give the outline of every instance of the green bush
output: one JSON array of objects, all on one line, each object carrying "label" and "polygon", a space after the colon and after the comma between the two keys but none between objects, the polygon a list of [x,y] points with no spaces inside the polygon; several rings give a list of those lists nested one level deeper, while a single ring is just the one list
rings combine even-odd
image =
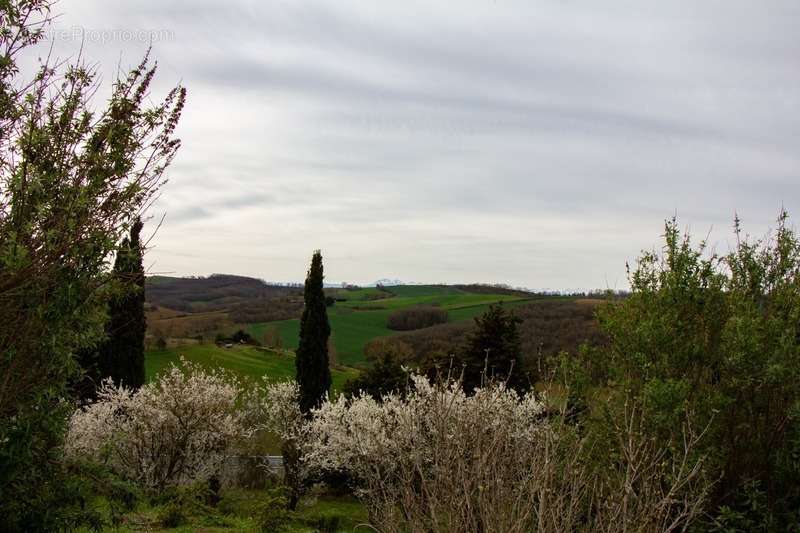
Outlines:
[{"label": "green bush", "polygon": [[121,524],[123,514],[133,510],[140,498],[140,493],[136,487],[101,465],[86,463],[63,463],[52,471],[53,477],[44,482],[24,501],[3,501],[4,508],[9,510],[7,515],[0,517],[0,531],[46,531],[69,530],[81,527],[94,531]]},{"label": "green bush", "polygon": [[367,394],[379,401],[385,395],[389,393],[404,393],[409,381],[408,376],[401,363],[390,353],[386,353],[377,357],[372,366],[355,378],[347,381],[343,388],[343,393],[348,396],[354,396],[362,393]]},{"label": "green bush", "polygon": [[217,505],[216,508],[219,513],[226,516],[236,515],[239,511],[239,505],[234,501],[230,499],[223,497]]},{"label": "green bush", "polygon": [[392,312],[387,319],[387,328],[396,331],[407,331],[420,329],[448,322],[448,314],[447,310],[431,306],[421,306],[408,309],[402,309]]},{"label": "green bush", "polygon": [[186,523],[188,519],[184,507],[178,502],[172,502],[165,505],[158,515],[159,523],[166,528],[173,528],[178,527]]},{"label": "green bush", "polygon": [[743,485],[734,497],[735,506],[721,505],[713,522],[713,531],[723,533],[740,533],[761,532],[766,533],[779,530],[778,524],[769,506],[766,493],[761,489],[759,482],[755,481]]},{"label": "green bush", "polygon": [[305,523],[319,533],[335,533],[340,530],[342,520],[341,516],[335,514],[333,515],[325,515],[313,516],[305,520]]},{"label": "green bush", "polygon": [[[594,390],[611,409],[631,400],[641,405],[646,413],[647,430],[669,455],[682,447],[682,430],[689,425],[697,431],[707,428],[698,453],[704,457],[708,478],[718,480],[707,504],[719,531],[784,530],[795,522],[800,503],[800,360],[800,242],[782,213],[772,237],[754,241],[743,235],[736,221],[736,247],[726,255],[713,254],[704,243],[694,246],[688,234],[680,234],[675,219],[666,223],[663,253],[645,252],[629,275],[632,292],[627,299],[606,304],[598,313],[603,332],[608,336],[608,346],[582,352],[579,364],[569,363],[561,367],[573,388],[589,396]],[[592,406],[591,396],[585,397],[586,404]],[[604,443],[599,448],[613,447],[613,443]]]},{"label": "green bush", "polygon": [[270,533],[279,530],[289,523],[294,517],[294,513],[287,509],[288,499],[285,494],[285,490],[283,487],[270,491],[265,501],[261,506],[258,515],[258,524],[261,530],[265,533]]},{"label": "green bush", "polygon": [[159,520],[164,527],[177,527],[186,523],[192,518],[206,518],[216,516],[216,510],[206,504],[213,494],[207,483],[198,482],[188,486],[171,487],[159,494],[154,494],[151,499],[151,504],[163,506],[158,516]]}]

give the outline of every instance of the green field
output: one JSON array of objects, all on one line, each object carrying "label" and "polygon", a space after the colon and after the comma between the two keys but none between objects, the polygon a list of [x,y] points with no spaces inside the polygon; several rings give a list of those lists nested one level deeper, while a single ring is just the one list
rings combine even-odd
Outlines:
[{"label": "green field", "polygon": [[[207,368],[216,367],[225,369],[247,378],[258,379],[265,375],[275,380],[294,379],[295,375],[294,355],[247,346],[236,345],[231,348],[222,348],[212,344],[195,344],[160,350],[153,350],[146,352],[145,360],[147,380],[151,380],[171,364],[179,364],[181,355],[187,360],[201,365]],[[357,370],[343,367],[332,370],[333,390],[338,392],[346,381],[359,375]]]},{"label": "green field", "polygon": [[[435,305],[447,310],[450,322],[469,320],[484,313],[491,304],[501,301],[511,306],[530,300],[517,296],[494,294],[476,294],[445,286],[410,286],[386,287],[394,296],[376,300],[370,298],[381,292],[376,289],[362,289],[358,291],[337,291],[336,297],[348,297],[348,301],[338,302],[328,310],[332,333],[339,363],[344,365],[355,366],[366,364],[363,352],[365,344],[374,338],[398,334],[386,327],[387,317],[396,310],[423,305]],[[266,327],[275,327],[279,330],[284,348],[297,349],[299,329],[299,319],[288,320],[247,325],[247,330],[255,339],[263,339]],[[349,298],[351,292],[355,298]]]},{"label": "green field", "polygon": [[425,297],[439,295],[466,294],[471,294],[454,287],[443,285],[399,285],[384,287],[385,291],[400,297]]}]

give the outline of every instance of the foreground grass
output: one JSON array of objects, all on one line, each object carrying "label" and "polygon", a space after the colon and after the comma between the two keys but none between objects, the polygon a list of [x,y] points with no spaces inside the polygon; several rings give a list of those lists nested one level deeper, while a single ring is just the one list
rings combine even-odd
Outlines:
[{"label": "foreground grass", "polygon": [[[508,306],[518,305],[530,300],[521,297],[501,294],[479,294],[469,293],[452,287],[436,286],[403,286],[387,288],[394,294],[382,299],[365,299],[364,294],[376,295],[381,293],[373,289],[368,293],[357,293],[355,297],[344,302],[339,302],[328,310],[334,344],[340,364],[351,366],[365,365],[364,346],[374,338],[393,335],[399,333],[385,327],[390,314],[396,310],[423,305],[435,305],[447,310],[450,322],[470,320],[484,313],[492,303],[502,302]],[[292,350],[296,350],[299,333],[299,319],[250,324],[245,328],[254,338],[262,339],[267,328],[274,327],[278,329],[284,347]]]},{"label": "foreground grass", "polygon": [[[251,379],[261,379],[264,375],[275,380],[293,379],[295,375],[295,363],[293,354],[286,352],[279,352],[248,346],[236,345],[230,348],[221,348],[214,344],[194,344],[159,350],[147,351],[145,357],[146,375],[149,382],[172,364],[179,365],[181,356],[206,368],[221,368]],[[331,370],[333,391],[340,390],[346,381],[357,376],[359,371],[352,368],[340,367]]]},{"label": "foreground grass", "polygon": [[[311,496],[302,499],[296,512],[287,515],[282,525],[278,527],[271,523],[269,528],[263,527],[265,515],[271,514],[266,507],[272,495],[268,490],[243,489],[227,489],[222,491],[222,499],[214,508],[200,503],[190,506],[183,506],[180,517],[172,527],[165,526],[165,518],[169,515],[170,503],[157,503],[141,501],[134,510],[113,518],[109,502],[100,497],[94,502],[94,506],[106,523],[117,522],[117,527],[108,527],[102,530],[122,533],[135,532],[250,532],[277,531],[293,533],[327,531],[354,531],[360,525],[368,522],[366,509],[353,497]],[[91,531],[84,528],[80,532]]]}]

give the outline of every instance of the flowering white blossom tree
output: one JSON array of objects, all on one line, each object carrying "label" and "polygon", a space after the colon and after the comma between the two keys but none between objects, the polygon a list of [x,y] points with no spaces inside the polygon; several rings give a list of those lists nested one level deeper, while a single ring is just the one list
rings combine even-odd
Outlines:
[{"label": "flowering white blossom tree", "polygon": [[168,485],[215,474],[227,450],[239,440],[248,437],[253,431],[251,404],[247,400],[242,386],[236,378],[218,371],[204,371],[198,366],[181,360],[181,368],[173,366],[155,381],[144,386],[137,392],[105,382],[99,392],[98,401],[75,412],[70,419],[65,451],[69,455],[103,462],[146,487],[160,490]]},{"label": "flowering white blossom tree", "polygon": [[269,430],[285,442],[298,440],[304,432],[305,418],[299,409],[299,387],[295,381],[270,382],[265,378],[263,384],[257,391],[253,403],[259,409],[258,413],[260,428]]},{"label": "flowering white blossom tree", "polygon": [[622,444],[622,457],[592,464],[586,440],[560,416],[546,411],[544,402],[533,393],[521,395],[499,383],[490,383],[467,396],[458,382],[431,384],[425,377],[412,376],[414,387],[405,397],[389,394],[380,402],[364,395],[348,400],[341,398],[322,405],[302,430],[301,444],[305,468],[348,472],[356,482],[357,493],[369,510],[372,523],[382,531],[514,532],[611,531],[680,531],[698,515],[707,486],[701,482],[699,461],[689,459],[696,440],[688,439],[685,454],[669,457],[651,443],[644,443],[636,430],[642,414],[631,411],[625,423],[616,428]]},{"label": "flowering white blossom tree", "polygon": [[309,479],[309,475],[301,458],[303,437],[307,432],[308,419],[302,412],[300,408],[300,388],[296,381],[270,382],[266,377],[262,385],[256,392],[256,397],[253,405],[258,405],[258,415],[259,429],[266,430],[277,436],[280,440],[283,457],[284,484],[289,490],[289,508],[293,509],[301,497]]},{"label": "flowering white blossom tree", "polygon": [[66,446],[68,453],[104,462],[146,486],[161,490],[166,485],[216,473],[222,454],[255,431],[268,429],[298,453],[299,466],[287,480],[289,490],[299,491],[305,483],[327,472],[346,472],[354,482],[357,494],[368,507],[372,524],[386,532],[455,532],[670,531],[685,530],[700,513],[708,487],[695,451],[700,436],[687,430],[683,449],[664,450],[641,430],[646,420],[640,408],[626,405],[620,420],[610,424],[613,451],[588,448],[589,438],[564,421],[563,413],[549,412],[542,398],[531,392],[521,395],[499,383],[489,383],[467,396],[458,382],[430,382],[422,376],[412,376],[413,388],[404,396],[389,394],[379,402],[367,395],[327,401],[307,417],[300,412],[297,385],[293,382],[268,383],[245,389],[237,380],[218,372],[205,373],[196,366],[184,363],[186,370],[173,367],[158,380],[135,392],[105,384],[97,402],[73,414]]},{"label": "flowering white blossom tree", "polygon": [[548,467],[541,462],[543,446],[556,444],[544,418],[544,404],[531,393],[521,396],[502,385],[484,387],[468,397],[459,383],[431,384],[425,377],[413,376],[413,390],[405,397],[389,394],[379,403],[369,396],[360,396],[348,401],[343,398],[325,404],[315,412],[304,439],[304,460],[308,469],[345,470],[355,479],[359,496],[369,507],[372,521],[383,530],[440,531],[515,531],[516,525],[531,524],[535,511],[533,504],[539,484],[530,481],[539,478]]}]

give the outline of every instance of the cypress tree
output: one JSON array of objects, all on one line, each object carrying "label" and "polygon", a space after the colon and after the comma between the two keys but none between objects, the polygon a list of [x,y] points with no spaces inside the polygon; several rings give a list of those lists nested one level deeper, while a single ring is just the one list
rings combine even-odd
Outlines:
[{"label": "cypress tree", "polygon": [[143,226],[141,220],[137,218],[131,229],[130,237],[123,240],[116,257],[113,273],[114,278],[122,284],[122,292],[112,299],[109,308],[109,317],[106,328],[107,339],[99,348],[98,367],[100,378],[111,377],[115,384],[133,388],[140,388],[145,383],[144,350],[146,323],[144,310],[145,296],[145,282],[142,247],[140,240],[140,233]]},{"label": "cypress tree", "polygon": [[[304,291],[304,309],[301,318],[299,344],[296,353],[296,378],[299,388],[299,406],[302,413],[308,415],[312,409],[319,406],[331,387],[328,351],[328,340],[331,333],[327,315],[327,306],[323,288],[323,268],[321,252],[317,249],[313,256],[310,268],[307,274]],[[284,483],[289,489],[287,505],[289,510],[295,510],[305,487],[305,482],[301,477],[299,469],[300,453],[296,443],[290,441],[283,445]]]},{"label": "cypress tree", "polygon": [[313,408],[318,407],[330,389],[331,381],[328,353],[328,340],[331,332],[327,314],[327,307],[323,287],[324,274],[321,251],[317,250],[313,256],[310,268],[307,274],[304,291],[304,308],[301,319],[299,344],[296,354],[296,379],[299,386],[301,412],[308,413]]},{"label": "cypress tree", "polygon": [[514,316],[500,305],[493,305],[481,316],[475,318],[476,327],[468,339],[463,358],[464,368],[463,385],[466,391],[470,392],[481,385],[485,370],[490,378],[506,380],[509,386],[518,389],[524,385],[520,363],[521,348],[518,330],[519,318]]}]

